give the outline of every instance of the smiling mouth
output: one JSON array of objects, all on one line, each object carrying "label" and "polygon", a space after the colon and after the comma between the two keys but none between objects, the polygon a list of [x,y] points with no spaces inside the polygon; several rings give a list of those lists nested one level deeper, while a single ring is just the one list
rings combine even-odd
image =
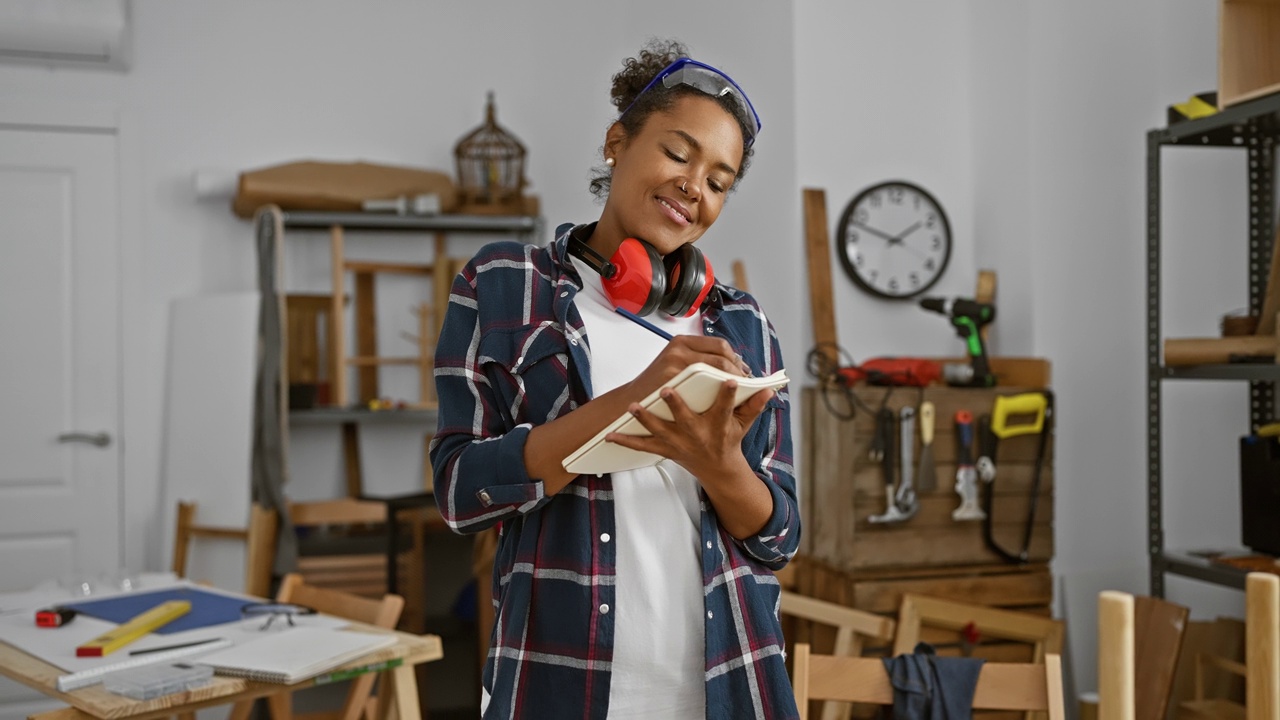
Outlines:
[{"label": "smiling mouth", "polygon": [[688,213],[681,208],[668,202],[662,197],[657,198],[658,202],[677,216],[683,219],[685,223],[690,223],[691,225],[692,220]]}]

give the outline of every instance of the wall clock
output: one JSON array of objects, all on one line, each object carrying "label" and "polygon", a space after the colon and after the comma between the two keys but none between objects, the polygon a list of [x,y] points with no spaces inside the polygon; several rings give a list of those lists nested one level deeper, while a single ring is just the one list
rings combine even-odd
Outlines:
[{"label": "wall clock", "polygon": [[952,236],[947,216],[935,198],[921,187],[906,181],[891,181],[878,184],[859,192],[845,208],[837,226],[836,251],[844,270],[859,287],[877,296],[889,299],[905,299],[921,294],[934,285],[946,269],[951,252]]}]

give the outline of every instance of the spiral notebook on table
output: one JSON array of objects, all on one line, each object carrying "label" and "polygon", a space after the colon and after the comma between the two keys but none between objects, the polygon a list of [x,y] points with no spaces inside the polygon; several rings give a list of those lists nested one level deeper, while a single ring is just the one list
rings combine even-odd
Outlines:
[{"label": "spiral notebook on table", "polygon": [[377,649],[395,644],[395,635],[354,632],[327,628],[297,627],[281,632],[267,632],[247,642],[200,657],[197,663],[214,667],[216,675],[242,678],[255,681],[288,684],[299,682],[333,669]]},{"label": "spiral notebook on table", "polygon": [[[563,460],[562,465],[569,473],[588,474],[625,471],[657,464],[664,458],[658,455],[638,451],[605,441],[604,437],[613,432],[637,436],[646,436],[651,434],[637,419],[628,413],[624,413]],[[728,373],[705,363],[693,363],[664,384],[663,388],[672,388],[695,414],[705,412],[714,402],[724,382],[730,379],[737,381],[738,386],[734,401],[735,408],[756,393],[766,389],[778,390],[787,385],[788,379],[784,369],[765,377],[742,377]],[[666,403],[660,396],[660,387],[643,400],[640,405],[664,420],[672,421],[672,414]]]}]

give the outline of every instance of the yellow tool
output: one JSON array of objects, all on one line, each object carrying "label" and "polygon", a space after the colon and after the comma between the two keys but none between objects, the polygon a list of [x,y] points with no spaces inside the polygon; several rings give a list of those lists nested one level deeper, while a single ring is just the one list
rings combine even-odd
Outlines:
[{"label": "yellow tool", "polygon": [[[1052,431],[1053,397],[1049,390],[1037,392],[996,397],[991,416],[983,415],[979,420],[980,457],[976,464],[978,474],[983,483],[983,510],[985,514],[983,529],[984,542],[990,550],[1007,562],[1024,564],[1028,561],[1043,466],[1049,435]],[[996,449],[1000,439],[1039,433],[1039,438],[1022,547],[1017,554],[1007,551],[997,543],[993,533],[994,482],[996,475]],[[1010,418],[1019,419],[1017,423],[1010,424]]]},{"label": "yellow tool", "polygon": [[1273,422],[1262,426],[1258,428],[1255,434],[1260,437],[1267,437],[1280,436],[1280,423]]},{"label": "yellow tool", "polygon": [[[1025,393],[1014,396],[999,396],[995,398],[990,425],[990,431],[999,438],[1004,439],[1026,434],[1039,434],[1043,429],[1048,402],[1044,393]],[[1032,419],[1014,424],[1009,423],[1009,418],[1025,418],[1032,415]]]},{"label": "yellow tool", "polygon": [[76,657],[98,657],[106,655],[185,614],[191,610],[191,602],[186,600],[174,600],[162,603],[142,613],[113,629],[76,648]]}]

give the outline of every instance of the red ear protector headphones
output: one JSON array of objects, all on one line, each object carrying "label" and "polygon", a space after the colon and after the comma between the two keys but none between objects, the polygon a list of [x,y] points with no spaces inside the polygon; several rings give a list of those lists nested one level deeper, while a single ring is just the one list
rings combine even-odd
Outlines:
[{"label": "red ear protector headphones", "polygon": [[651,244],[635,238],[626,238],[610,259],[606,259],[586,244],[575,231],[570,234],[569,251],[602,275],[605,293],[615,305],[642,317],[659,310],[676,317],[689,317],[700,308],[714,284],[714,274],[710,264],[700,250],[688,243],[663,258]]}]

